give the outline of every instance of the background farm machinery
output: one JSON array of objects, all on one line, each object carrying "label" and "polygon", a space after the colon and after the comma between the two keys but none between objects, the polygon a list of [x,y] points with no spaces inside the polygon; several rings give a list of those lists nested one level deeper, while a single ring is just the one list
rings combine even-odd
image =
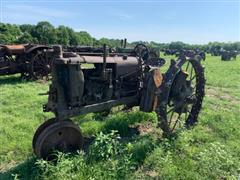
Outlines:
[{"label": "background farm machinery", "polygon": [[201,60],[205,61],[206,57],[206,55],[204,51],[196,50],[198,49],[193,50],[183,49],[180,50],[176,49],[165,49],[163,51],[165,56],[166,55],[174,55],[178,57],[183,57],[194,58],[198,56],[198,58],[201,62]]},{"label": "background farm machinery", "polygon": [[221,58],[221,60],[224,61],[229,61],[234,59],[235,61],[238,54],[238,52],[236,51],[231,51],[223,50],[220,52]]},{"label": "background farm machinery", "polygon": [[224,61],[229,61],[235,59],[236,59],[236,58],[239,53],[238,51],[233,49],[231,50],[227,50],[223,48],[219,47],[221,46],[218,46],[210,48],[209,53],[213,56],[221,56],[221,60]]},{"label": "background farm machinery", "polygon": [[52,62],[50,57],[48,57],[49,53],[46,52],[51,50],[52,49],[48,46],[42,45],[35,45],[27,44],[25,45],[0,45],[0,75],[9,75],[13,74],[20,73],[23,78],[30,79],[37,79],[47,77],[51,70],[51,64]]},{"label": "background farm machinery", "polygon": [[76,53],[62,51],[61,46],[54,46],[53,50],[50,54],[54,60],[52,66],[52,82],[49,88],[48,97],[48,101],[43,108],[45,112],[53,112],[55,117],[44,122],[36,131],[33,140],[33,148],[36,155],[41,158],[48,159],[53,158],[52,153],[55,150],[66,152],[70,152],[82,148],[84,143],[83,136],[80,129],[70,118],[83,114],[94,112],[110,112],[111,108],[120,105],[124,106],[124,111],[138,105],[141,111],[148,112],[155,111],[159,120],[158,126],[163,130],[163,135],[168,136],[176,132],[179,128],[188,127],[196,123],[198,115],[200,111],[203,98],[205,81],[204,76],[204,71],[199,61],[193,58],[179,57],[176,61],[172,60],[169,68],[165,73],[161,73],[160,68],[164,65],[165,61],[156,54],[152,52],[143,44],[139,44],[133,49],[122,49],[115,51],[108,49],[105,45],[96,51],[96,49],[87,47],[78,49]]},{"label": "background farm machinery", "polygon": [[[24,45],[0,45],[0,75],[10,75],[20,73],[23,78],[29,80],[29,79],[33,80],[40,79],[48,79],[50,74],[52,65],[53,57],[51,54],[53,50],[51,46],[26,44]],[[64,48],[65,54],[72,54],[74,53],[80,55],[82,54],[100,55],[103,53],[103,47],[81,46],[65,46]],[[126,39],[122,41],[122,46],[115,48],[108,48],[108,53],[112,54],[112,55],[117,53],[120,54],[127,54],[125,53],[132,54],[132,49],[126,49]],[[159,52],[154,50],[150,50],[150,56],[159,56]]]}]

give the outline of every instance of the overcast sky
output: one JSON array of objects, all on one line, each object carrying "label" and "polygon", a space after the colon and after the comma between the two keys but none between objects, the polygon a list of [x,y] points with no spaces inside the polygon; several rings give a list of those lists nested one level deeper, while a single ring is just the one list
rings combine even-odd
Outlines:
[{"label": "overcast sky", "polygon": [[87,31],[93,36],[97,38],[105,37],[110,38],[116,38],[120,39],[125,37],[130,41],[142,40],[162,42],[181,41],[188,43],[202,44],[211,41],[240,41],[240,0],[149,0],[84,0],[0,0],[0,6],[1,22],[19,24],[35,24],[40,21],[48,21],[55,26],[61,25],[65,25],[70,27],[77,31]]}]

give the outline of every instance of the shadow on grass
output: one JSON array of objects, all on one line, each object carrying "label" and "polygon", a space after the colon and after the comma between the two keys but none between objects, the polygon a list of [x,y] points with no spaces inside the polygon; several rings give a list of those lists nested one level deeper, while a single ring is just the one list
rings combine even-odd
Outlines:
[{"label": "shadow on grass", "polygon": [[[144,161],[148,154],[152,152],[157,144],[161,143],[162,139],[162,138],[158,133],[154,132],[156,128],[157,123],[153,116],[147,113],[144,113],[139,111],[135,112],[123,112],[118,115],[111,116],[107,119],[105,124],[103,125],[102,130],[104,133],[108,133],[112,130],[117,130],[121,137],[121,143],[126,144],[131,144],[131,152],[133,160],[136,164],[141,165]],[[145,124],[147,129],[149,123],[153,125],[153,126],[149,128],[155,129],[151,132],[147,133],[143,133],[142,131],[143,127],[141,125]]]},{"label": "shadow on grass", "polygon": [[30,82],[31,81],[27,81],[23,79],[20,75],[7,75],[9,76],[4,76],[0,77],[0,85],[5,85],[9,84],[10,85],[14,85],[20,83]]},{"label": "shadow on grass", "polygon": [[117,130],[121,137],[129,137],[134,135],[138,135],[140,134],[139,130],[136,126],[138,125],[136,124],[150,122],[155,123],[155,119],[150,115],[149,114],[138,111],[134,112],[125,112],[119,113],[116,115],[108,117],[102,129],[103,132],[107,133],[111,131],[112,130]]},{"label": "shadow on grass", "polygon": [[1,173],[0,174],[0,179],[2,180],[15,179],[33,179],[39,174],[39,170],[37,168],[35,164],[36,160],[37,159],[32,157],[24,162],[12,168],[5,172]]}]

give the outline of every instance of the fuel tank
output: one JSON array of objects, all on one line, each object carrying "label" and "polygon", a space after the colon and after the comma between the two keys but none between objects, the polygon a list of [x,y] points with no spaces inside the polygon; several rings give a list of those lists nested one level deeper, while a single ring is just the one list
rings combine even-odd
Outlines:
[{"label": "fuel tank", "polygon": [[[139,63],[137,58],[133,56],[110,56],[106,57],[106,63],[109,64],[114,64],[116,68],[116,75],[118,76],[122,76],[126,74],[127,76],[127,74],[136,72],[138,69],[138,63]],[[83,63],[96,64],[103,64],[103,57],[99,56],[81,56],[83,59]]]}]

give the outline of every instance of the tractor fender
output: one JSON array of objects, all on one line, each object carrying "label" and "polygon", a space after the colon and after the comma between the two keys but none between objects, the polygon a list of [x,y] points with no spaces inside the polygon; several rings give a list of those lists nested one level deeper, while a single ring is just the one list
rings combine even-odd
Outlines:
[{"label": "tractor fender", "polygon": [[42,45],[37,45],[35,46],[34,46],[26,50],[26,54],[29,54],[38,50],[48,49],[52,49],[51,48],[50,46]]},{"label": "tractor fender", "polygon": [[161,73],[159,68],[155,68],[146,73],[144,80],[143,88],[140,103],[140,110],[145,112],[149,112],[154,111],[157,105],[157,97],[156,93],[157,89],[161,86],[163,79],[163,77]]}]

